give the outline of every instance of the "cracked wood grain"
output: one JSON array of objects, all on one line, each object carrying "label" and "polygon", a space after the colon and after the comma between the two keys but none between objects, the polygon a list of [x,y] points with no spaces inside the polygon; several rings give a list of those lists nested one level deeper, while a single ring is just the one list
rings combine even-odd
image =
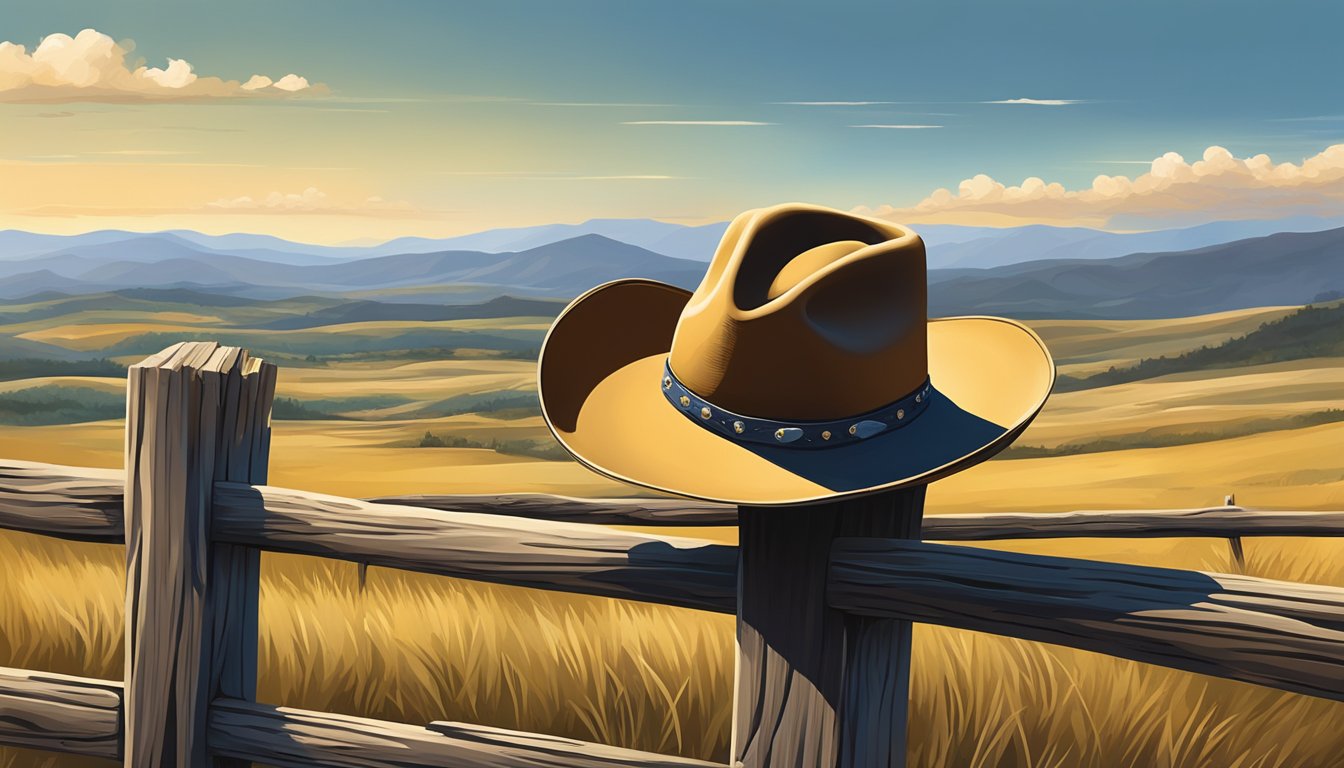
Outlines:
[{"label": "cracked wood grain", "polygon": [[121,758],[120,746],[122,685],[118,682],[0,667],[0,744],[117,760]]},{"label": "cracked wood grain", "polygon": [[1063,645],[1124,658],[1326,698],[1344,700],[1344,589],[1230,575],[1021,554],[957,546],[913,542],[843,539],[835,542],[828,595],[833,606],[866,616],[899,618]]}]

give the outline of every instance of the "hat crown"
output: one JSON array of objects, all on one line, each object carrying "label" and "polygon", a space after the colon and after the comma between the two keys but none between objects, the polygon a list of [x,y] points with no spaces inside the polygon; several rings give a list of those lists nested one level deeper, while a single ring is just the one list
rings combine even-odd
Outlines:
[{"label": "hat crown", "polygon": [[926,268],[924,244],[917,234],[891,223],[824,208],[793,204],[745,212],[733,220],[720,243],[706,275],[680,316],[669,354],[671,370],[686,387],[704,399],[730,411],[754,417],[782,420],[841,419],[878,409],[919,388],[928,377]]}]

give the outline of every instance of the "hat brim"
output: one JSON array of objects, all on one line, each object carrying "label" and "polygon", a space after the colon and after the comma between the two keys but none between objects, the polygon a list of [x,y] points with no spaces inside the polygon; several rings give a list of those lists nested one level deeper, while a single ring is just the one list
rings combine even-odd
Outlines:
[{"label": "hat brim", "polygon": [[[576,299],[558,316],[541,347],[538,377],[543,418],[559,443],[582,464],[613,479],[689,498],[751,506],[803,505],[932,482],[988,458],[1010,444],[1040,410],[1053,384],[1056,369],[1045,345],[1033,331],[1010,320],[988,317],[961,317],[930,320],[927,326],[931,401],[913,422],[859,442],[819,449],[737,443],[696,424],[666,401],[659,385],[678,319],[691,293],[656,281],[633,279],[603,284]],[[892,402],[909,393],[892,391]]]}]

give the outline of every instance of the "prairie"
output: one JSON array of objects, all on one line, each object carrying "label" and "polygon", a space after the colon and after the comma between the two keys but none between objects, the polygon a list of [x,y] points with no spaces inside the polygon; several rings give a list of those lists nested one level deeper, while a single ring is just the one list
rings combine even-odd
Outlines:
[{"label": "prairie", "polygon": [[[481,584],[373,568],[362,590],[352,564],[283,555],[263,557],[260,696],[266,701],[413,722],[464,720],[719,760],[726,756],[731,706],[733,619],[686,610]],[[1344,720],[1341,704],[1050,646],[922,625],[915,628],[910,757],[913,766],[1326,766],[1340,764],[1344,735],[1319,725]],[[927,512],[1204,506],[1235,492],[1242,505],[1344,510],[1344,422],[1218,439],[1216,433],[1259,419],[1344,408],[1344,379],[1339,359],[1315,359],[1187,373],[1055,395],[1019,445],[1059,446],[1107,435],[1141,440],[1149,429],[1198,431],[1213,437],[1190,444],[992,461],[931,486]],[[545,441],[547,430],[535,414],[509,418],[483,413],[432,416],[434,403],[476,393],[532,391],[535,371],[525,358],[419,359],[389,351],[388,359],[282,359],[278,396],[313,404],[395,396],[398,404],[341,413],[341,418],[274,422],[270,483],[347,496],[426,492],[554,492],[572,495],[630,495],[635,492],[566,461],[549,461],[482,448],[415,448],[424,432],[487,441]],[[0,532],[0,664],[111,678],[121,675],[122,548]],[[1036,324],[1064,368],[1128,363],[1244,334],[1292,309],[1272,308],[1168,321],[1044,321]],[[0,428],[0,457],[104,467],[121,465],[122,423],[111,421]],[[989,545],[1017,550],[1216,571],[1234,570],[1225,541],[1205,539],[1082,539]],[[1328,539],[1247,539],[1247,574],[1344,586],[1344,542]],[[0,766],[104,764],[0,749]],[[474,325],[472,332],[527,331],[533,319],[511,318]],[[231,334],[245,336],[259,309],[230,310]],[[678,532],[731,542],[734,530],[705,528]],[[143,321],[153,333],[184,319],[170,316]],[[83,382],[106,392],[116,382],[105,378]],[[7,383],[6,391],[51,381]],[[70,335],[71,348],[92,336]]]},{"label": "prairie", "polygon": [[1294,311],[1297,307],[1262,307],[1196,316],[1147,320],[1039,320],[1029,323],[1046,342],[1057,359],[1061,374],[1084,375],[1133,363],[1144,357],[1168,356],[1203,345],[1213,345],[1226,339],[1253,331],[1262,323],[1280,318]]}]

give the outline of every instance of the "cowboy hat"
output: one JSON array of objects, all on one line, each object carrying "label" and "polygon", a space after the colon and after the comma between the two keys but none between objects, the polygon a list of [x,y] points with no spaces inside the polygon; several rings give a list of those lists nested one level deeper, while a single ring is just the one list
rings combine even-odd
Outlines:
[{"label": "cowboy hat", "polygon": [[559,443],[580,462],[610,478],[698,499],[756,506],[807,504],[926,483],[982,461],[1010,444],[1040,410],[1056,375],[1050,354],[1036,333],[1013,321],[985,316],[928,320],[924,242],[910,230],[888,222],[810,205],[788,204],[744,212],[731,222],[696,292],[641,278],[598,285],[572,302],[555,320],[540,349],[538,385],[544,419]]}]

